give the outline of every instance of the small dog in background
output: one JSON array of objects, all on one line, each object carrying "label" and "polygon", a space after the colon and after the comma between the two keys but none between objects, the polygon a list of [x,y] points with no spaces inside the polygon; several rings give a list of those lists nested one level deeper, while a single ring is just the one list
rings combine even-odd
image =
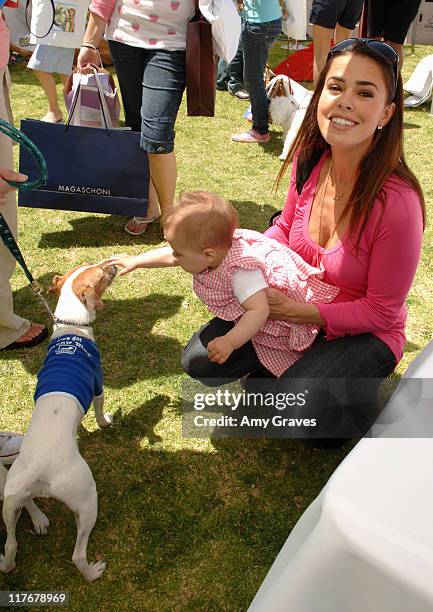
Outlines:
[{"label": "small dog in background", "polygon": [[305,115],[306,110],[312,97],[312,93],[294,80],[285,75],[275,75],[268,83],[266,89],[270,104],[269,112],[272,118],[272,123],[283,126],[283,136],[284,142],[283,151],[278,159],[285,160]]}]

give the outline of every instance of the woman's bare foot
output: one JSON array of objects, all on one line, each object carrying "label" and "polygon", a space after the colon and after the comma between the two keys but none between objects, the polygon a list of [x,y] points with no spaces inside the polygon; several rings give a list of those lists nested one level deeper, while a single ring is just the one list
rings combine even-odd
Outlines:
[{"label": "woman's bare foot", "polygon": [[31,324],[30,328],[19,338],[14,342],[6,347],[5,346],[5,350],[11,350],[23,348],[27,348],[35,346],[41,342],[46,338],[48,334],[48,330],[44,325],[38,324]]},{"label": "woman's bare foot", "polygon": [[48,111],[48,113],[40,120],[42,121],[54,123],[58,123],[62,122],[63,118],[63,117],[61,113],[62,112],[56,113],[52,111]]},{"label": "woman's bare foot", "polygon": [[18,343],[23,342],[27,342],[34,339],[36,337],[43,331],[44,327],[43,325],[39,324],[31,324],[30,328],[18,339],[15,341]]},{"label": "woman's bare foot", "polygon": [[141,217],[134,217],[129,220],[125,226],[125,231],[129,234],[134,236],[138,236],[144,233],[148,230],[150,224],[154,221],[160,218],[160,215],[156,215],[158,216],[145,218]]}]

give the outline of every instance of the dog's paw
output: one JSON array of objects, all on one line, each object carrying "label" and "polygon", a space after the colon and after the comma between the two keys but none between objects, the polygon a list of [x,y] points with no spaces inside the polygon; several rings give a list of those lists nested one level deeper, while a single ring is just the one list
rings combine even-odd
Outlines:
[{"label": "dog's paw", "polygon": [[16,566],[15,563],[7,565],[5,561],[5,556],[0,554],[0,571],[5,572],[3,573],[8,573],[13,570]]},{"label": "dog's paw", "polygon": [[279,159],[283,161],[286,160],[287,156],[287,154],[282,153],[279,157]]},{"label": "dog's paw", "polygon": [[38,535],[46,535],[48,531],[49,523],[49,519],[42,511],[38,510],[38,512],[33,513],[31,516],[35,534]]},{"label": "dog's paw", "polygon": [[81,570],[84,576],[88,582],[93,582],[101,577],[106,567],[106,561],[99,561],[89,564],[85,571]]},{"label": "dog's paw", "polygon": [[102,423],[99,425],[102,427],[108,426],[112,424],[113,424],[114,418],[113,414],[111,413],[104,413]]}]

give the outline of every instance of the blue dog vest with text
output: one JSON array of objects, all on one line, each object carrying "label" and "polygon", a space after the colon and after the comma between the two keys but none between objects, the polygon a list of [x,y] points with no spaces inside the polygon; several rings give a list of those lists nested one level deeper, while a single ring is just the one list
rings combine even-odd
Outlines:
[{"label": "blue dog vest with text", "polygon": [[69,334],[58,337],[51,341],[48,347],[48,352],[43,365],[38,374],[38,380],[34,396],[35,403],[42,395],[57,393],[75,397],[85,415],[95,395],[101,395],[103,388],[103,378],[99,351],[96,343],[80,336]]}]

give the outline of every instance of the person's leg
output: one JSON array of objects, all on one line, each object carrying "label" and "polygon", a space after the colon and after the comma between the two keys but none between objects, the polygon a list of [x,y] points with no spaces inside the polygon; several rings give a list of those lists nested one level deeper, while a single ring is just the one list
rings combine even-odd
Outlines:
[{"label": "person's leg", "polygon": [[361,435],[367,431],[374,421],[377,415],[376,399],[379,386],[383,379],[392,373],[396,364],[394,355],[387,345],[372,334],[364,334],[344,337],[329,341],[322,334],[294,365],[289,368],[276,382],[275,386],[278,392],[291,393],[305,392],[308,388],[308,402],[300,411],[306,417],[317,418],[320,425],[318,437],[344,437],[353,436],[357,431]]},{"label": "person's leg", "polygon": [[310,22],[313,26],[313,44],[314,48],[313,75],[314,84],[316,84],[319,76],[326,62],[326,59],[330,49],[331,41],[334,35],[334,31],[337,24],[337,18],[339,7],[336,0],[313,0],[311,8],[310,18]]},{"label": "person's leg", "polygon": [[[125,115],[125,124],[135,132],[141,132],[142,81],[146,63],[148,59],[145,50],[114,41],[109,41],[109,46],[119,83]],[[149,186],[149,203],[146,217],[135,217],[129,220],[125,227],[126,231],[132,235],[140,235],[146,231],[151,221],[159,217],[159,211],[158,198],[151,179]]]},{"label": "person's leg", "polygon": [[209,342],[215,338],[226,334],[235,325],[231,322],[225,321],[215,317],[208,323],[202,326],[191,338],[182,353],[181,364],[186,373],[192,378],[196,379],[209,386],[219,386],[238,379],[262,367],[250,341],[234,351],[225,363],[221,365],[211,362],[208,357],[207,346]]},{"label": "person's leg", "polygon": [[216,89],[220,91],[227,91],[228,87],[228,83],[229,77],[227,68],[228,68],[227,62],[220,57],[218,64],[216,84]]},{"label": "person's leg", "polygon": [[242,44],[242,39],[240,39],[238,49],[233,59],[227,67],[228,78],[227,87],[229,92],[241,99],[248,99],[249,95],[245,88],[243,80],[244,68],[244,62]]},{"label": "person's leg", "polygon": [[166,213],[173,207],[177,176],[176,159],[174,151],[174,144],[175,134],[174,127],[186,83],[185,70],[185,52],[181,51],[168,52],[164,51],[156,51],[150,53],[150,58],[145,67],[143,78],[143,93],[141,109],[141,146],[148,154],[152,179],[158,198],[162,215]]},{"label": "person's leg", "polygon": [[65,48],[45,45],[37,45],[28,63],[28,68],[33,69],[38,80],[48,100],[48,112],[41,120],[52,122],[59,122],[63,119],[57,96],[56,83],[53,74],[56,73],[61,75],[62,82],[65,82],[72,69],[74,50]]},{"label": "person's leg", "polygon": [[263,76],[268,57],[269,51],[275,42],[281,30],[281,18],[274,21],[262,24],[246,22],[242,34],[242,44],[244,60],[244,83],[247,90],[250,95],[253,123],[253,130],[262,135],[268,134],[269,120],[269,103],[266,92]]},{"label": "person's leg", "polygon": [[38,70],[34,70],[36,76],[41,86],[44,91],[48,101],[48,111],[42,119],[43,121],[56,122],[62,121],[63,116],[58,102],[56,86],[55,80],[52,74]]},{"label": "person's leg", "polygon": [[330,49],[331,41],[334,35],[334,29],[327,28],[314,23],[313,28],[314,60],[313,67],[313,74],[314,84],[316,84],[319,76],[326,62],[326,59]]},{"label": "person's leg", "polygon": [[403,44],[411,24],[418,12],[422,0],[398,0],[395,2],[388,2],[387,8],[386,19],[383,30],[383,39],[395,49],[399,56],[399,66],[401,71],[404,59],[403,48]]},{"label": "person's leg", "polygon": [[334,34],[334,44],[337,44],[343,40],[344,40],[351,37],[353,32],[353,29],[351,29],[344,27],[339,24],[337,24]]},{"label": "person's leg", "polygon": [[[28,342],[37,337],[43,331],[44,326],[37,324],[31,325],[29,321],[20,317],[14,313],[12,292],[10,282],[16,263],[13,257],[0,238],[0,349],[6,348],[17,341]],[[0,211],[4,217],[13,235],[17,238],[17,215],[16,192],[11,191],[6,194],[6,203],[0,206]],[[9,122],[13,121],[10,110],[8,91],[8,81],[7,68],[2,68],[0,72],[0,118]],[[9,137],[0,132],[0,168],[13,168],[12,142]]]},{"label": "person's leg", "polygon": [[159,203],[160,209],[162,215],[168,213],[173,206],[175,194],[177,178],[177,167],[175,153],[173,151],[165,154],[148,153],[150,169],[152,180]]}]

